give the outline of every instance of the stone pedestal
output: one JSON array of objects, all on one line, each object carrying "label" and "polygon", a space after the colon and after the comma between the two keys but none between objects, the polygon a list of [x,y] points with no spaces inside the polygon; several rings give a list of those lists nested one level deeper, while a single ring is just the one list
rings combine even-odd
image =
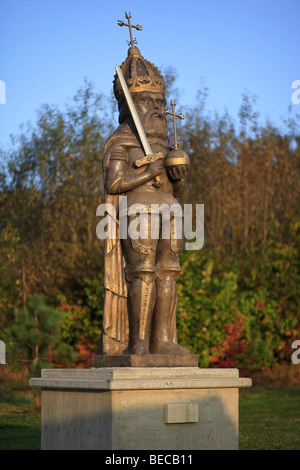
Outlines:
[{"label": "stone pedestal", "polygon": [[106,355],[95,355],[91,357],[91,368],[106,368],[125,367],[152,368],[189,367],[198,367],[198,363],[199,355],[166,355],[160,354],[138,355],[134,354],[112,355],[104,354]]},{"label": "stone pedestal", "polygon": [[129,367],[84,369],[48,369],[42,370],[41,378],[30,379],[30,386],[41,388],[42,433],[41,444],[42,449],[51,450],[59,449],[66,450],[76,449],[111,450],[167,450],[238,449],[238,404],[239,387],[251,387],[251,379],[239,377],[238,369],[200,369],[196,367],[164,368],[135,368]]}]

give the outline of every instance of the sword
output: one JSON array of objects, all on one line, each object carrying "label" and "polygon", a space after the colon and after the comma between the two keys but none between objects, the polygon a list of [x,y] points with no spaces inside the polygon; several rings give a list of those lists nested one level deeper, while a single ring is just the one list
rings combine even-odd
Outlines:
[{"label": "sword", "polygon": [[[145,153],[146,157],[148,157],[153,154],[140,120],[139,116],[137,112],[131,96],[129,91],[124,77],[121,69],[117,64],[116,71],[120,81],[126,100],[138,133],[140,139]],[[139,166],[150,162],[151,158],[146,159],[141,159],[141,165],[139,164],[139,160],[135,163]],[[156,176],[154,180],[156,183],[160,183],[160,177]],[[162,153],[160,157],[156,159],[163,158],[163,154]]]}]

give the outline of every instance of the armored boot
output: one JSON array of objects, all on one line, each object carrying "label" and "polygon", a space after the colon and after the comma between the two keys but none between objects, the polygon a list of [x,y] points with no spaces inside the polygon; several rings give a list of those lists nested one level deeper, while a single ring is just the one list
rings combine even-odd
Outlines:
[{"label": "armored boot", "polygon": [[156,289],[155,282],[150,274],[148,276],[145,272],[144,279],[136,277],[131,281],[129,290],[130,310],[130,337],[129,346],[126,352],[132,354],[144,355],[149,353],[149,343],[151,328],[151,323],[155,300],[155,293]]},{"label": "armored boot", "polygon": [[177,296],[176,291],[176,279],[173,277],[163,277],[156,280],[156,300],[153,318],[152,332],[151,335],[151,352],[155,354],[181,355],[186,354],[190,354],[190,351],[174,342],[174,336],[172,333],[172,323],[176,321],[174,317],[176,314],[176,300]]}]

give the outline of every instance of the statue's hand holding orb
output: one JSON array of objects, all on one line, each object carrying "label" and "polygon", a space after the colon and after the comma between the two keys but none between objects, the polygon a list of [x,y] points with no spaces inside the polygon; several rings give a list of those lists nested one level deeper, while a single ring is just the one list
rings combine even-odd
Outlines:
[{"label": "statue's hand holding orb", "polygon": [[171,150],[165,160],[165,165],[169,178],[173,181],[177,181],[182,179],[188,174],[190,167],[190,160],[187,154],[183,151],[179,149]]},{"label": "statue's hand holding orb", "polygon": [[183,179],[188,174],[189,170],[189,166],[187,165],[176,165],[178,166],[174,166],[168,167],[168,174],[171,180],[173,181],[177,181]]}]

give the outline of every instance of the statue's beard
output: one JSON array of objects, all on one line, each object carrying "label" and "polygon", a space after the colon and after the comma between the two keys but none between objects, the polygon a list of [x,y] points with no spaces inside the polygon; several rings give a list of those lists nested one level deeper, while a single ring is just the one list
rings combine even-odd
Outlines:
[{"label": "statue's beard", "polygon": [[141,123],[145,132],[146,136],[157,137],[165,140],[167,136],[167,122],[165,117],[161,115],[159,115],[155,112],[151,112],[140,116]]}]

